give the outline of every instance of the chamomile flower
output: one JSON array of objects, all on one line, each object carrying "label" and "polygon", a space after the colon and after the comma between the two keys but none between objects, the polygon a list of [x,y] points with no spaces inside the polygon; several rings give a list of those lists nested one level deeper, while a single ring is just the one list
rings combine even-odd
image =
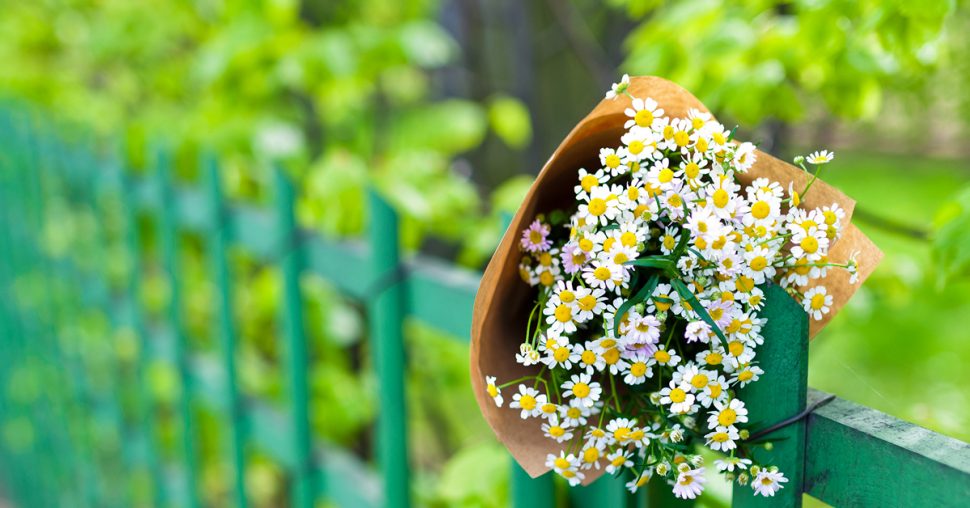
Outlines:
[{"label": "chamomile flower", "polygon": [[531,388],[521,383],[518,388],[519,392],[513,395],[513,399],[509,407],[515,409],[521,409],[520,416],[523,420],[531,417],[537,417],[541,415],[541,406],[546,403],[547,399],[546,394],[540,394],[535,388]]},{"label": "chamomile flower", "polygon": [[570,440],[573,438],[573,434],[569,425],[564,423],[559,420],[558,414],[554,413],[548,418],[548,422],[542,424],[541,429],[546,437],[553,439],[557,442],[562,443]]},{"label": "chamomile flower", "polygon": [[827,150],[820,150],[812,153],[806,157],[806,161],[811,164],[816,165],[821,165],[826,164],[830,162],[834,159],[835,153]]},{"label": "chamomile flower", "polygon": [[609,175],[602,169],[598,170],[594,173],[588,172],[585,168],[581,168],[578,173],[579,184],[574,187],[574,190],[578,199],[587,199],[592,189],[598,186],[606,184],[609,180]]},{"label": "chamomile flower", "polygon": [[752,480],[751,485],[756,495],[761,495],[765,497],[773,497],[776,492],[783,488],[783,483],[787,483],[788,479],[780,472],[773,468],[774,470],[762,468]]},{"label": "chamomile flower", "polygon": [[728,427],[722,426],[718,426],[711,432],[705,435],[706,443],[712,450],[716,451],[729,452],[737,447],[736,442],[739,438],[739,433],[733,425]]},{"label": "chamomile flower", "polygon": [[652,476],[652,470],[648,468],[642,471],[633,479],[627,482],[625,486],[630,493],[635,493],[641,488],[647,485]]},{"label": "chamomile flower", "polygon": [[580,463],[580,468],[586,470],[595,468],[599,470],[601,466],[600,462],[604,454],[604,447],[595,443],[586,443],[579,453]]},{"label": "chamomile flower", "polygon": [[592,408],[585,405],[577,399],[571,399],[568,404],[560,406],[560,417],[564,423],[572,427],[578,427],[587,423],[587,418],[593,413]]},{"label": "chamomile flower", "polygon": [[496,377],[492,376],[485,376],[486,384],[486,390],[489,395],[493,400],[497,407],[502,407],[504,400],[502,395],[501,390],[496,384]]},{"label": "chamomile flower", "polygon": [[581,323],[591,320],[596,316],[602,314],[605,309],[605,290],[601,288],[590,289],[580,285],[576,290],[576,320]]},{"label": "chamomile flower", "polygon": [[576,331],[575,311],[573,306],[560,300],[559,297],[554,295],[548,301],[543,311],[550,331],[557,334],[568,333],[572,333]]},{"label": "chamomile flower", "polygon": [[541,354],[532,345],[526,342],[521,344],[519,353],[517,353],[515,358],[518,363],[527,366],[535,365],[541,360]]},{"label": "chamomile flower", "polygon": [[578,218],[592,224],[597,224],[604,226],[616,218],[618,212],[619,196],[622,192],[622,188],[618,186],[609,187],[605,185],[593,187],[590,192],[588,198],[584,199],[578,208]]},{"label": "chamomile flower", "polygon": [[730,456],[723,459],[718,459],[713,462],[718,471],[725,472],[734,472],[735,469],[742,470],[746,469],[752,464],[751,460],[745,458]]},{"label": "chamomile flower", "polygon": [[743,387],[750,383],[757,381],[764,372],[760,367],[752,364],[741,364],[738,368],[732,375],[731,380],[732,384],[735,384],[741,387]]},{"label": "chamomile flower", "polygon": [[678,475],[673,487],[673,493],[677,498],[684,499],[694,499],[702,493],[706,479],[704,475],[705,468],[692,469],[688,467],[682,467],[678,469]]},{"label": "chamomile flower", "polygon": [[580,402],[587,407],[592,407],[600,398],[602,391],[600,383],[591,381],[591,376],[584,373],[582,374],[575,374],[570,377],[570,380],[562,384],[563,394],[564,397],[571,397]]},{"label": "chamomile flower", "polygon": [[660,345],[650,358],[649,364],[650,366],[657,365],[669,367],[674,367],[680,362],[680,357],[675,350],[668,350],[666,346]]},{"label": "chamomile flower", "polygon": [[620,448],[606,455],[608,463],[605,469],[608,474],[614,474],[622,470],[622,468],[629,468],[633,466],[632,458],[633,454],[625,449]]},{"label": "chamomile flower", "polygon": [[572,454],[566,454],[565,451],[561,451],[559,456],[552,454],[547,455],[546,467],[552,469],[558,474],[566,479],[571,486],[579,485],[586,476],[579,471],[579,458]]},{"label": "chamomile flower", "polygon": [[661,398],[660,403],[664,405],[669,405],[670,412],[676,414],[683,414],[690,413],[694,408],[695,396],[692,392],[689,384],[676,385],[672,380],[669,385],[660,391]]},{"label": "chamomile flower", "polygon": [[628,74],[624,74],[620,82],[616,83],[613,83],[610,90],[606,92],[605,98],[611,100],[615,100],[620,96],[626,93],[629,87],[630,83],[630,77]]},{"label": "chamomile flower", "polygon": [[646,353],[638,352],[627,358],[629,366],[623,379],[628,385],[636,385],[644,383],[648,377],[652,377],[652,370],[648,364],[650,358]]},{"label": "chamomile flower", "polygon": [[823,286],[817,286],[806,291],[802,303],[805,310],[816,320],[821,320],[824,314],[829,313],[834,300],[831,295],[827,294],[827,289]]},{"label": "chamomile flower", "polygon": [[656,120],[664,115],[664,110],[660,108],[657,102],[651,98],[639,99],[641,98],[634,98],[631,103],[631,107],[624,110],[624,114],[631,119],[625,121],[624,128],[629,129],[634,127],[649,128],[653,126]]},{"label": "chamomile flower", "polygon": [[720,426],[724,427],[728,427],[732,426],[736,423],[744,423],[748,421],[747,414],[748,412],[743,402],[738,399],[733,399],[726,403],[718,402],[714,404],[715,410],[709,413],[708,424],[709,428],[714,429]]},{"label": "chamomile flower", "polygon": [[618,285],[617,281],[623,282],[626,275],[626,270],[620,265],[607,258],[598,257],[583,268],[582,275],[583,279],[588,286],[597,289],[603,289],[611,291],[615,291]]}]

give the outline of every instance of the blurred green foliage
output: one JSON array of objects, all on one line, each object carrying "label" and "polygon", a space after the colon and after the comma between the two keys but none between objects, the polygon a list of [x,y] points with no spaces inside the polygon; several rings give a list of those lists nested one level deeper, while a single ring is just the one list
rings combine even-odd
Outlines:
[{"label": "blurred green foliage", "polygon": [[[366,229],[364,196],[368,185],[378,188],[402,214],[405,247],[430,250],[470,267],[482,266],[503,233],[502,214],[515,211],[549,149],[598,100],[602,81],[614,78],[614,67],[636,74],[661,74],[688,88],[718,114],[750,128],[820,116],[873,120],[890,98],[905,96],[923,105],[942,82],[969,113],[966,5],[954,1],[746,0],[609,0],[610,10],[593,0],[462,2],[439,0],[221,0],[134,2],[127,0],[0,0],[0,94],[29,101],[60,118],[122,143],[133,171],[150,170],[149,148],[162,145],[176,152],[180,180],[197,181],[200,152],[218,153],[224,182],[234,201],[266,202],[272,161],[287,166],[298,182],[300,223],[333,236],[352,238]],[[966,274],[970,264],[970,191],[964,191],[935,213],[941,200],[970,182],[963,165],[918,157],[840,156],[825,177],[871,209],[917,225],[935,224],[932,247],[863,227],[889,255],[849,308],[812,346],[812,385],[965,439],[970,417],[960,365],[970,361],[969,339],[960,317],[970,312]],[[487,430],[468,391],[467,348],[414,323],[407,328],[411,363],[435,367],[410,371],[408,394],[416,497],[428,506],[501,506],[508,491],[507,456]],[[320,279],[302,281],[312,356],[313,430],[366,456],[375,409],[373,375],[361,310]],[[232,253],[241,381],[247,395],[278,399],[282,389],[277,332],[280,274],[239,252]],[[54,203],[43,233],[50,253],[76,256],[85,267],[107,269],[115,286],[122,288],[135,263],[124,256],[119,202],[98,203],[108,214],[107,243],[98,244],[95,220],[84,203]],[[203,254],[203,239],[185,236],[182,257],[186,325],[198,352],[214,352],[214,285]],[[139,347],[129,328],[113,332],[94,314],[78,325],[82,355],[96,373],[115,356],[133,370]],[[208,502],[226,500],[230,488],[218,418],[202,418],[203,484]],[[147,372],[159,409],[160,434],[174,448],[177,419],[171,414],[181,389],[173,366],[158,362]],[[153,319],[161,318],[169,297],[150,221],[145,221],[143,303]],[[247,480],[256,506],[275,506],[285,494],[282,471],[269,458],[251,453]],[[0,431],[6,444],[26,448],[35,437],[28,421],[10,421]],[[11,389],[21,397],[37,396],[39,365],[24,365]],[[525,61],[502,76],[487,73],[496,61]],[[519,174],[497,185],[482,176],[490,174]],[[138,394],[125,386],[123,401],[130,410]]]}]

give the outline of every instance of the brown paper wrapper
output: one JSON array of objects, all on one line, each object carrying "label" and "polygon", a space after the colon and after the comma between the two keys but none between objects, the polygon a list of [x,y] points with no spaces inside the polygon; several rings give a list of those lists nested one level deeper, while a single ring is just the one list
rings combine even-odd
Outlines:
[{"label": "brown paper wrapper", "polygon": [[[626,118],[624,111],[630,104],[630,98],[620,97],[615,100],[603,99],[565,138],[542,169],[510,224],[484,273],[475,302],[471,335],[471,379],[475,395],[484,416],[496,435],[526,472],[535,477],[549,471],[544,462],[548,453],[557,454],[565,447],[542,435],[540,419],[521,420],[518,411],[507,407],[515,387],[505,389],[506,406],[499,409],[485,392],[484,375],[496,376],[499,383],[536,373],[539,368],[521,366],[513,360],[525,333],[525,325],[535,290],[520,280],[518,265],[521,255],[518,248],[519,234],[539,213],[568,207],[574,199],[573,191],[579,168],[599,168],[599,148],[619,146]],[[880,261],[883,253],[850,222],[855,202],[828,184],[817,179],[802,205],[809,209],[837,203],[847,212],[842,236],[830,246],[830,259],[840,262],[858,251],[859,283],[850,286],[845,270],[830,270],[829,275],[820,281],[833,297],[832,311],[819,321],[811,321],[810,335],[814,337],[845,304]],[[632,77],[628,91],[635,97],[654,98],[669,118],[686,117],[690,108],[709,111],[695,96],[675,83],[656,77]],[[787,187],[791,181],[796,189],[803,189],[810,177],[806,172],[758,150],[753,168],[737,178],[745,185],[760,177],[766,177]],[[602,475],[603,469],[586,471],[585,485]]]}]

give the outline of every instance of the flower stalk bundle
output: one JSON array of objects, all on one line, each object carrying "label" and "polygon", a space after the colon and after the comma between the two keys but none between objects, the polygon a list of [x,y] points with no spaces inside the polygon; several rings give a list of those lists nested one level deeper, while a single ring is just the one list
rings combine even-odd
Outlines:
[{"label": "flower stalk bundle", "polygon": [[[528,199],[483,278],[473,326],[473,373],[483,411],[497,433],[528,472],[535,474],[551,469],[575,486],[605,474],[628,474],[627,487],[634,492],[655,476],[664,477],[677,498],[694,498],[703,491],[706,469],[697,444],[724,455],[714,466],[732,480],[750,484],[756,494],[771,496],[788,481],[772,464],[752,464],[748,410],[736,391],[763,375],[757,355],[765,319],[758,315],[765,304],[764,284],[778,284],[799,301],[816,323],[825,323],[878,261],[879,253],[849,222],[852,202],[817,179],[819,170],[834,157],[825,150],[795,160],[802,172],[758,152],[753,144],[739,141],[686,91],[659,78],[636,78],[634,87],[626,76],[607,95],[607,99],[571,133],[543,171]],[[482,337],[501,337],[487,344]]]}]

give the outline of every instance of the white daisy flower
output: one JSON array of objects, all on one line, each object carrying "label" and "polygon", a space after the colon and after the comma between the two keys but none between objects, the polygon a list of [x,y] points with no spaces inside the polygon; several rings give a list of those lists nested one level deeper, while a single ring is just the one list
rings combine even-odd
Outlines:
[{"label": "white daisy flower", "polygon": [[743,401],[737,399],[733,399],[728,403],[715,402],[714,406],[716,410],[709,412],[708,424],[709,428],[713,429],[719,426],[729,427],[737,423],[744,423],[748,421],[747,414],[748,412]]},{"label": "white daisy flower", "polygon": [[624,123],[624,129],[630,129],[635,126],[643,128],[649,128],[655,125],[657,119],[661,118],[664,114],[664,110],[659,108],[657,102],[651,98],[639,99],[641,98],[634,98],[631,103],[631,107],[624,110],[625,115],[631,119]]},{"label": "white daisy flower", "polygon": [[827,150],[820,150],[812,153],[806,157],[806,161],[811,164],[816,165],[821,165],[826,164],[830,162],[834,159],[835,153]]},{"label": "white daisy flower", "polygon": [[600,398],[602,391],[600,383],[591,381],[591,375],[583,373],[581,374],[573,374],[570,379],[560,386],[564,390],[563,397],[571,397],[581,402],[588,407],[592,407]]},{"label": "white daisy flower", "polygon": [[706,443],[708,447],[715,451],[721,451],[725,453],[729,452],[737,447],[736,441],[739,440],[739,434],[737,430],[734,426],[724,427],[726,426],[718,426],[711,432],[705,435]]},{"label": "white daisy flower", "polygon": [[787,483],[788,479],[774,467],[772,472],[772,470],[762,468],[751,482],[752,489],[756,495],[761,495],[767,497],[773,497],[776,492],[784,487],[781,483]]},{"label": "white daisy flower", "polygon": [[613,100],[627,92],[630,84],[630,77],[628,74],[624,74],[621,79],[621,81],[617,83],[613,83],[610,90],[606,92],[605,97],[606,99]]},{"label": "white daisy flower", "polygon": [[560,443],[571,440],[574,437],[569,426],[559,420],[558,414],[553,414],[548,418],[548,422],[542,424],[541,428],[545,436]]},{"label": "white daisy flower", "polygon": [[595,468],[596,469],[600,469],[600,462],[603,457],[604,449],[603,445],[599,445],[595,443],[586,443],[580,452],[580,468],[586,470]]},{"label": "white daisy flower", "polygon": [[689,384],[678,385],[671,380],[670,385],[660,391],[661,398],[660,403],[664,405],[669,405],[671,413],[678,414],[686,414],[695,411],[695,396],[692,392]]},{"label": "white daisy flower", "polygon": [[817,286],[808,290],[805,294],[802,303],[805,310],[816,320],[821,320],[824,314],[828,314],[833,303],[833,297],[828,294],[825,286]]},{"label": "white daisy flower", "polygon": [[673,493],[675,497],[682,499],[694,499],[702,493],[706,479],[704,475],[705,468],[690,469],[688,465],[688,467],[679,468],[679,473],[673,488]]},{"label": "white daisy flower", "polygon": [[574,187],[575,192],[578,200],[584,200],[588,198],[592,189],[598,186],[606,184],[609,180],[609,175],[601,169],[593,173],[587,172],[586,168],[581,168],[578,173],[579,184]]},{"label": "white daisy flower", "polygon": [[748,459],[733,456],[731,457],[726,457],[723,459],[718,459],[713,462],[719,472],[734,472],[735,469],[742,470],[747,469],[747,467],[751,465],[752,461]]},{"label": "white daisy flower", "polygon": [[622,470],[623,467],[628,468],[633,467],[634,464],[632,460],[631,461],[633,453],[622,448],[620,448],[606,455],[608,463],[605,469],[608,474],[614,474]]},{"label": "white daisy flower", "polygon": [[520,392],[513,395],[513,400],[508,407],[515,409],[521,409],[520,415],[522,419],[526,419],[530,417],[536,417],[541,415],[541,411],[540,407],[547,402],[547,398],[545,394],[540,394],[535,388],[531,388],[521,383],[518,388]]},{"label": "white daisy flower", "polygon": [[637,477],[627,482],[625,486],[630,493],[635,493],[641,488],[647,485],[652,476],[652,470],[648,468],[639,473]]},{"label": "white daisy flower", "polygon": [[650,356],[642,352],[638,352],[627,358],[629,366],[623,379],[626,384],[633,385],[643,384],[647,378],[652,377],[652,370],[648,364]]},{"label": "white daisy flower", "polygon": [[580,463],[578,457],[572,454],[566,454],[565,451],[561,451],[559,456],[552,454],[547,455],[546,467],[552,469],[558,474],[566,479],[571,486],[578,485],[584,479],[584,475],[579,470]]},{"label": "white daisy flower", "polygon": [[586,424],[589,416],[593,413],[592,408],[586,406],[580,401],[576,399],[571,399],[567,405],[560,405],[560,415],[563,422],[572,427],[578,427]]},{"label": "white daisy flower", "polygon": [[493,400],[497,407],[502,407],[504,400],[502,395],[501,390],[496,384],[496,377],[492,376],[485,376],[486,384],[486,390],[489,395]]}]

